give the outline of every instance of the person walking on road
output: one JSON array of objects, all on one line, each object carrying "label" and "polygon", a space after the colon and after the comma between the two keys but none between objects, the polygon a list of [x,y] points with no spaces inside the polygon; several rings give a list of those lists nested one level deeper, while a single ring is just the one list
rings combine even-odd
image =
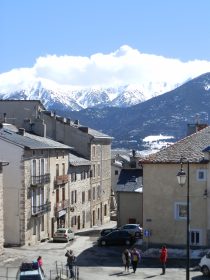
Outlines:
[{"label": "person walking on road", "polygon": [[122,254],[122,259],[124,266],[126,272],[126,270],[129,271],[130,263],[131,259],[131,255],[128,249],[125,249]]},{"label": "person walking on road", "polygon": [[37,259],[38,266],[39,266],[43,274],[45,275],[43,268],[43,261],[41,256],[40,255]]},{"label": "person walking on road", "polygon": [[160,253],[160,260],[162,267],[162,271],[161,275],[164,275],[166,271],[166,265],[168,254],[167,249],[165,245],[163,245],[161,250]]},{"label": "person walking on road", "polygon": [[76,259],[76,257],[74,255],[72,250],[67,250],[66,254],[65,255],[67,258],[67,264],[69,268],[70,274],[70,278],[74,278],[75,277],[74,272],[74,267]]},{"label": "person walking on road", "polygon": [[131,261],[134,274],[135,273],[137,268],[138,263],[140,260],[140,255],[139,251],[135,248],[134,248],[131,253]]}]

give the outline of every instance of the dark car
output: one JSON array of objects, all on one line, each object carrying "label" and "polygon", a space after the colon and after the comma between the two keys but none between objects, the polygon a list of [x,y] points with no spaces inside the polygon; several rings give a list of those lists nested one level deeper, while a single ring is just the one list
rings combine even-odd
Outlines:
[{"label": "dark car", "polygon": [[133,243],[134,239],[131,234],[124,230],[116,230],[114,231],[113,231],[104,236],[101,236],[98,240],[98,245],[102,246],[111,245],[131,245]]},{"label": "dark car", "polygon": [[119,230],[118,228],[104,228],[106,229],[102,229],[100,233],[101,236],[104,236],[114,231]]}]

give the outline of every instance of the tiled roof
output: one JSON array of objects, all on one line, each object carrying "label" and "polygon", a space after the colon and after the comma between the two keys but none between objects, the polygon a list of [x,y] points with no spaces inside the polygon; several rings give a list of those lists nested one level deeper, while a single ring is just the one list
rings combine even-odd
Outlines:
[{"label": "tiled roof", "polygon": [[139,190],[140,187],[142,187],[142,170],[140,169],[125,169],[121,170],[119,178],[115,191],[120,192],[134,192],[138,190]]},{"label": "tiled roof", "polygon": [[210,126],[207,127],[191,135],[186,137],[166,148],[165,148],[154,154],[152,154],[144,158],[141,162],[144,163],[163,163],[172,162],[176,163],[180,161],[181,156],[191,162],[199,162],[204,156],[204,149],[209,146],[210,146]]},{"label": "tiled roof", "polygon": [[72,149],[71,147],[55,141],[45,137],[42,137],[31,134],[25,132],[24,135],[19,134],[7,129],[2,128],[1,130],[0,128],[0,139],[4,139],[9,141],[17,145],[19,145],[25,148],[32,149],[68,149],[68,150]]}]

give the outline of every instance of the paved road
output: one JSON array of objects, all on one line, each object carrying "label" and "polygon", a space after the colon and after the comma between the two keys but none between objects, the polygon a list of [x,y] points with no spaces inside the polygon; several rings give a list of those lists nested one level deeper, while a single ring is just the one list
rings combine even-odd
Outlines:
[{"label": "paved road", "polygon": [[[168,279],[181,280],[186,278],[185,273],[184,264],[182,260],[177,260],[169,261],[166,274],[164,275],[160,275],[161,271],[158,260],[152,259],[143,259],[137,270],[136,274],[132,273],[125,273],[122,265],[121,254],[124,247],[97,247],[96,242],[97,238],[95,234],[85,233],[81,236],[76,236],[75,242],[67,243],[62,243],[44,242],[34,246],[26,246],[19,248],[6,248],[4,255],[0,257],[0,279],[6,279],[6,273],[11,277],[15,277],[18,267],[22,261],[31,261],[36,259],[40,254],[43,258],[45,272],[50,280],[50,272],[51,274],[51,279],[55,279],[56,271],[56,262],[59,269],[62,268],[65,270],[66,259],[65,254],[66,250],[71,248],[77,256],[77,261],[79,268],[79,279],[84,280],[111,280],[122,278],[123,280],[132,279],[145,279],[154,278],[155,280],[164,279]],[[200,272],[195,270],[190,272],[191,279],[196,280],[203,280],[205,279]],[[11,280],[15,278],[8,278]]]}]

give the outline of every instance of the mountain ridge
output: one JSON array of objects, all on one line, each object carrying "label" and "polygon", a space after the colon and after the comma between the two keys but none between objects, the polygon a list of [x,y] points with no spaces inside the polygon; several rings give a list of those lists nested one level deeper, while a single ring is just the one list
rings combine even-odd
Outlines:
[{"label": "mountain ridge", "polygon": [[[144,146],[143,139],[150,135],[158,135],[160,134],[173,137],[173,141],[178,140],[186,135],[186,128],[188,123],[195,123],[195,121],[208,122],[208,115],[210,111],[210,73],[205,73],[183,84],[168,92],[158,95],[132,106],[108,106],[106,91],[104,93],[103,104],[97,102],[97,96],[93,96],[96,100],[94,101],[95,106],[86,109],[72,110],[69,106],[70,101],[66,102],[65,98],[61,100],[52,91],[50,100],[48,99],[50,92],[43,91],[40,96],[41,84],[37,84],[37,87],[33,89],[36,94],[37,99],[44,98],[44,106],[49,110],[55,111],[56,114],[68,117],[72,119],[78,119],[84,125],[85,125],[114,137],[113,144],[113,148],[128,148],[141,150]],[[33,94],[28,96],[25,90],[8,94],[0,94],[3,99],[28,99],[26,98],[36,99]],[[121,88],[121,92],[124,92],[126,98],[126,86]],[[73,100],[71,100],[73,107],[79,105]],[[77,92],[77,98],[81,97],[82,93]],[[112,102],[116,97],[112,93]],[[92,100],[92,94],[89,98]],[[123,95],[119,96],[123,99]]]}]

